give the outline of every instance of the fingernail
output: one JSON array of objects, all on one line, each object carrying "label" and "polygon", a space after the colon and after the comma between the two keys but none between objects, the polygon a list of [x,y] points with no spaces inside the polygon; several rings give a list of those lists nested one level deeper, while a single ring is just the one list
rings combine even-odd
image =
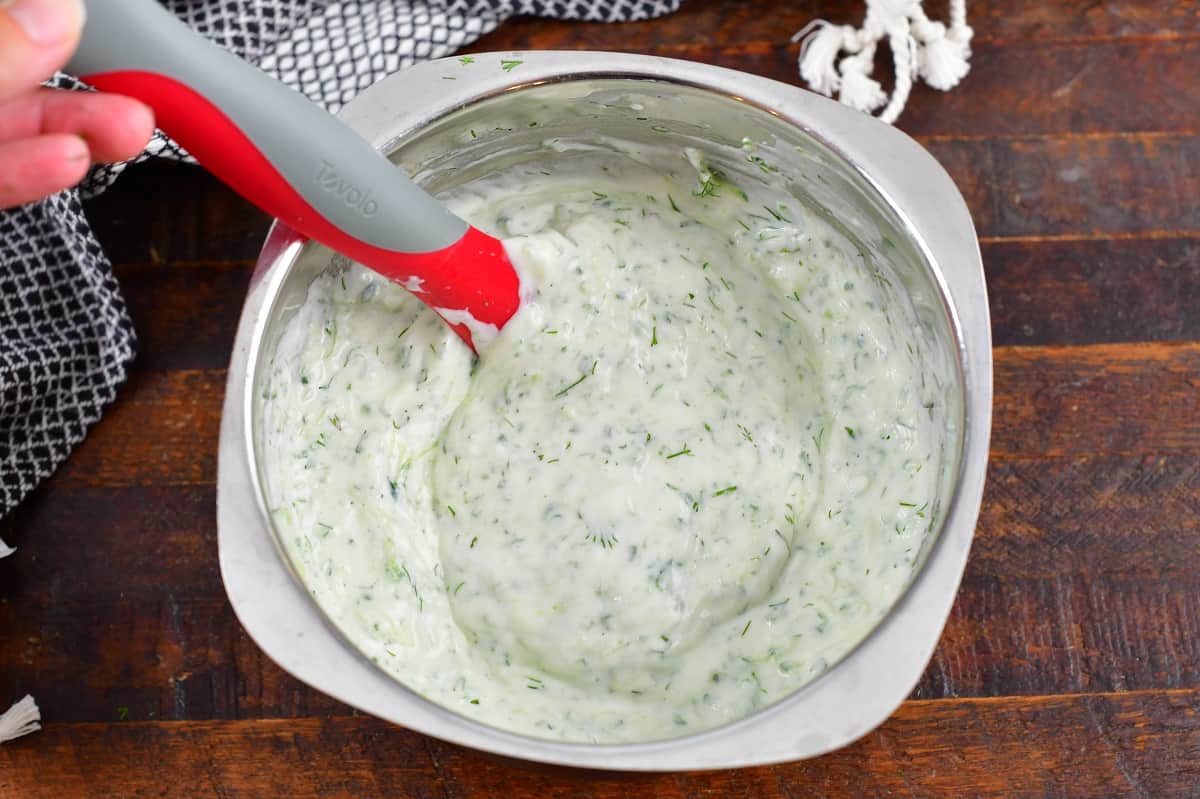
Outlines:
[{"label": "fingernail", "polygon": [[0,12],[6,13],[24,33],[31,43],[41,45],[52,45],[57,44],[77,34],[83,23],[85,12],[82,0],[0,0]]},{"label": "fingernail", "polygon": [[74,141],[67,147],[64,154],[66,160],[71,162],[85,160],[91,160],[90,148],[85,138],[81,136],[76,136]]}]

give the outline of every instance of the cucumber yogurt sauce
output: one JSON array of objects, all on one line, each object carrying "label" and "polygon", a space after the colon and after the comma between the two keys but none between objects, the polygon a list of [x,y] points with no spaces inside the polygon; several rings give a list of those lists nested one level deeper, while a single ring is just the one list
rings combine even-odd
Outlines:
[{"label": "cucumber yogurt sauce", "polygon": [[[946,408],[946,387],[926,369],[928,341],[910,299],[819,214],[790,197],[729,179],[700,153],[608,140],[596,145],[547,141],[557,159],[514,164],[444,193],[443,200],[471,223],[503,239],[522,276],[526,302],[477,362],[444,323],[403,289],[354,264],[319,276],[279,339],[264,400],[266,486],[272,515],[288,554],[314,599],[354,645],[409,688],[464,715],[512,731],[567,741],[634,742],[684,735],[740,718],[793,692],[832,665],[864,637],[901,594],[937,521],[955,415]],[[748,145],[746,162],[771,169]]]}]

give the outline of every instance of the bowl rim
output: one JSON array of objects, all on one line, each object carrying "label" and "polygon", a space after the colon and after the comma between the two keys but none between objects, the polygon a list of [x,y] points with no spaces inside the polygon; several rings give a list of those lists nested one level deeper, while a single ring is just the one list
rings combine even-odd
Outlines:
[{"label": "bowl rim", "polygon": [[941,528],[905,590],[874,628],[839,661],[803,687],[749,716],[689,735],[644,743],[600,744],[560,742],[499,730],[424,698],[377,667],[348,642],[301,586],[273,530],[261,488],[251,425],[257,360],[282,282],[302,249],[303,239],[278,221],[272,226],[257,263],[240,320],[228,374],[218,456],[218,543],[222,577],[232,606],[247,633],[273,661],[304,682],[367,713],[435,737],[501,755],[569,766],[652,771],[758,765],[815,756],[852,742],[883,722],[912,690],[932,654],[961,580],[981,502],[990,428],[992,389],[990,325],[979,245],[963,199],[943,168],[923,149],[900,131],[827,99],[776,81],[709,65],[648,56],[580,51],[520,51],[447,58],[422,64],[377,82],[344,108],[341,117],[385,153],[410,134],[467,105],[501,94],[547,83],[604,78],[663,81],[692,86],[759,108],[804,131],[845,161],[900,218],[933,271],[956,346],[956,359],[964,392],[959,469]]}]

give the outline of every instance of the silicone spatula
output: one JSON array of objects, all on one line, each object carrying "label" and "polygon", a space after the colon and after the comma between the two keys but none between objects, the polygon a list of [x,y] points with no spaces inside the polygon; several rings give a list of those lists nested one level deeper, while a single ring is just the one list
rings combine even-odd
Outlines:
[{"label": "silicone spatula", "polygon": [[506,323],[519,306],[519,281],[500,241],[467,224],[414,184],[405,174],[343,123],[290,88],[200,36],[152,0],[87,0],[87,20],[79,48],[67,69],[98,89],[135,97],[155,109],[158,126],[228,186],[299,233],[333,248],[405,287],[437,311],[473,349]]}]

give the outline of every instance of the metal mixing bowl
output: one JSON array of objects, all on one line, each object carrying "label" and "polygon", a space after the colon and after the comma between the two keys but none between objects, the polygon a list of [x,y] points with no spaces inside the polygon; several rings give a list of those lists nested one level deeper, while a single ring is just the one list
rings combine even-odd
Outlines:
[{"label": "metal mixing bowl", "polygon": [[814,756],[854,741],[886,719],[911,691],[932,654],[961,579],[982,498],[992,399],[989,317],[978,245],[966,205],[948,176],[930,155],[905,135],[860,113],[792,86],[708,65],[622,54],[540,52],[492,54],[423,64],[375,84],[344,109],[341,117],[433,191],[524,155],[550,137],[610,136],[707,145],[716,152],[738,153],[744,137],[770,158],[771,171],[742,154],[721,164],[744,180],[774,181],[824,216],[915,303],[923,333],[933,345],[927,366],[943,378],[948,408],[943,524],[931,533],[908,588],[874,630],[842,660],[796,693],[744,719],[693,735],[645,744],[595,745],[557,742],[508,733],[468,719],[417,695],[368,662],[330,624],[291,570],[266,509],[260,463],[259,406],[269,359],[283,323],[302,301],[309,282],[337,259],[277,223],[263,247],[244,307],[229,371],[219,450],[218,513],[221,570],[231,604],[249,635],[280,666],[313,687],[371,714],[436,737],[504,755],[574,766],[646,770],[703,769],[768,763]]}]

